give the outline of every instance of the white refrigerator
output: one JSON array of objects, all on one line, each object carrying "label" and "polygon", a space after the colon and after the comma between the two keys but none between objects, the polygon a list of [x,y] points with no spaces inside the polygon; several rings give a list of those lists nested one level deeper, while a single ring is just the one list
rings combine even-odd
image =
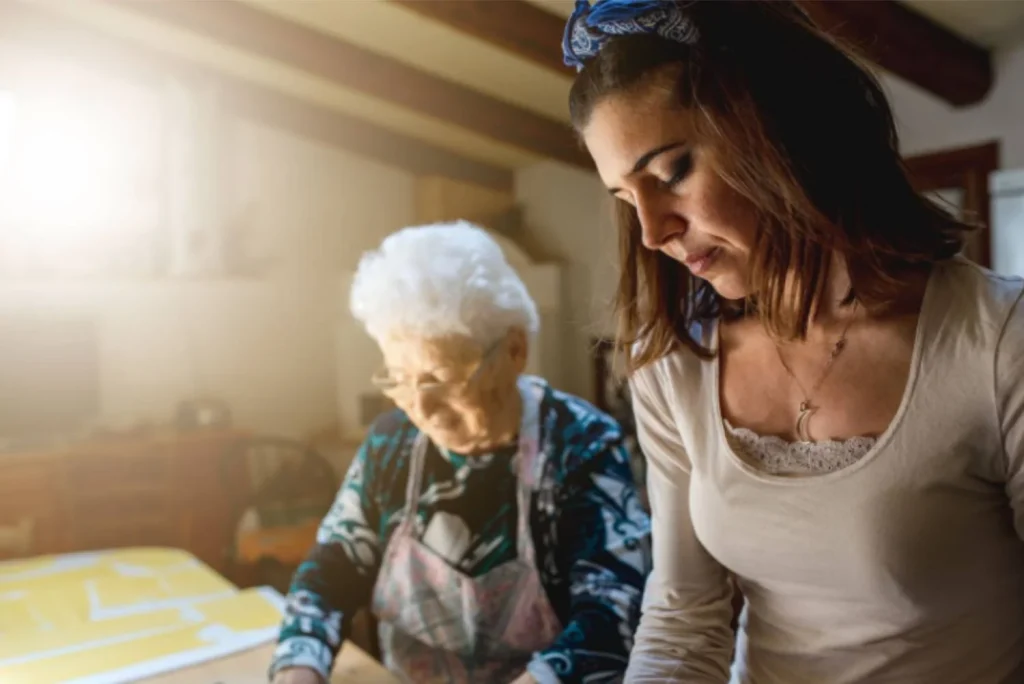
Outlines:
[{"label": "white refrigerator", "polygon": [[992,268],[999,274],[1024,276],[1024,169],[995,172],[990,178],[990,191],[992,203]]}]

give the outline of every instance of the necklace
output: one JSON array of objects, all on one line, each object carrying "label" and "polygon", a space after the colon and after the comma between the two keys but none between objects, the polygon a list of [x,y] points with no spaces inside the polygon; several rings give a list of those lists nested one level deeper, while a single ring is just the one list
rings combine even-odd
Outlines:
[{"label": "necklace", "polygon": [[782,353],[781,347],[777,344],[775,346],[778,357],[783,367],[797,385],[804,397],[798,408],[798,414],[795,425],[795,433],[799,441],[806,442],[812,441],[808,430],[808,422],[819,407],[812,403],[813,397],[818,391],[828,376],[836,360],[845,348],[847,343],[847,334],[853,321],[857,303],[854,301],[854,307],[850,317],[832,348],[818,379],[809,393],[804,387],[786,361]]}]

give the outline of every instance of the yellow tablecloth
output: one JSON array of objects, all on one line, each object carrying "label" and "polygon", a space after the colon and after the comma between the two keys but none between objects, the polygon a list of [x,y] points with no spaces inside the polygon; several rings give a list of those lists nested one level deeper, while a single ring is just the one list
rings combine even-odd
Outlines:
[{"label": "yellow tablecloth", "polygon": [[281,617],[281,596],[266,588],[239,591],[231,583],[184,551],[158,548],[138,548],[47,557],[0,563],[0,684],[118,684],[191,665],[253,647],[275,638]]}]

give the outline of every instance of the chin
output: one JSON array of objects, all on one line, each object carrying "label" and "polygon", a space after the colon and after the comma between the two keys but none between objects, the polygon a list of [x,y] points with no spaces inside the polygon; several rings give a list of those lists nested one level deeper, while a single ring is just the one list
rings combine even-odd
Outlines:
[{"label": "chin", "polygon": [[456,430],[450,430],[430,428],[424,431],[431,440],[439,446],[455,451],[464,446],[466,441],[462,435]]},{"label": "chin", "polygon": [[438,446],[453,452],[464,455],[469,455],[479,450],[482,443],[478,435],[468,434],[465,430],[456,428],[450,431],[434,430],[427,433],[429,438]]},{"label": "chin", "polygon": [[733,274],[723,274],[723,275],[710,277],[707,281],[721,298],[728,300],[737,301],[745,298],[750,294],[749,289],[742,280]]}]

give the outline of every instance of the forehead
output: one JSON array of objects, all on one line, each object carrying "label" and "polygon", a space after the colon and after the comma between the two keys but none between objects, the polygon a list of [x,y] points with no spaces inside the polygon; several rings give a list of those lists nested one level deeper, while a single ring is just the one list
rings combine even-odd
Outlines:
[{"label": "forehead", "polygon": [[439,368],[458,368],[471,365],[480,360],[481,350],[478,344],[472,338],[462,335],[451,335],[439,337],[427,337],[410,333],[396,332],[381,340],[379,344],[386,364],[392,368],[410,371],[423,371]]},{"label": "forehead", "polygon": [[653,84],[604,97],[595,106],[581,134],[584,142],[594,159],[599,173],[606,185],[611,186],[630,173],[637,160],[646,153],[670,143],[685,142],[690,133],[687,115],[669,88]]}]

